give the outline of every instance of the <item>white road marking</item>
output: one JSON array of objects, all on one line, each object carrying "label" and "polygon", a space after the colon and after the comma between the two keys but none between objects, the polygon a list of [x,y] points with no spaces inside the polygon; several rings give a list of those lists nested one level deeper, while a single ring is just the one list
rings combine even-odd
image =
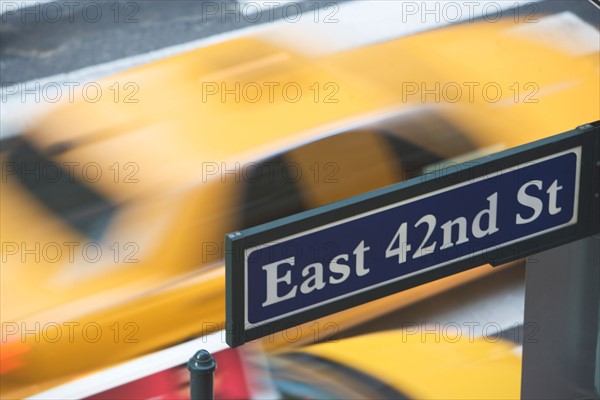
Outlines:
[{"label": "white road marking", "polygon": [[565,54],[576,57],[598,53],[600,50],[600,33],[597,28],[586,22],[570,11],[566,11],[539,19],[536,23],[518,25],[506,32],[507,34],[553,48]]}]

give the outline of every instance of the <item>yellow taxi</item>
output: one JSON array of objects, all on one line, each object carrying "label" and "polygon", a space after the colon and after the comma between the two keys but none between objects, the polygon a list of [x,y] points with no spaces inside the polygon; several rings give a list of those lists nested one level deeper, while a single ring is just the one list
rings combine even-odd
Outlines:
[{"label": "yellow taxi", "polygon": [[282,398],[307,399],[337,399],[342,398],[369,399],[519,399],[521,376],[521,347],[515,343],[496,337],[472,337],[460,334],[428,330],[426,334],[414,331],[390,330],[346,339],[333,343],[323,343],[270,357],[268,362],[275,388]]},{"label": "yellow taxi", "polygon": [[[227,40],[123,72],[94,83],[104,95],[59,104],[36,125],[2,144],[1,238],[2,397],[25,397],[91,371],[224,328],[224,234],[409,179],[422,173],[574,128],[580,124],[600,119],[598,50],[574,54],[529,32],[511,20],[462,24],[334,52],[307,52],[278,40],[278,28]],[[492,271],[485,266],[322,319],[342,329]],[[314,340],[313,332],[308,329],[300,342]],[[285,344],[282,338],[268,342],[267,346]]]}]

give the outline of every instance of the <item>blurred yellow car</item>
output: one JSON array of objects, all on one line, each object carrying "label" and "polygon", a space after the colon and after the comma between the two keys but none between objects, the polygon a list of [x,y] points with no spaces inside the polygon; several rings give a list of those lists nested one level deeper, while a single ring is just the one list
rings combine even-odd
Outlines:
[{"label": "blurred yellow car", "polygon": [[[511,21],[458,25],[334,53],[312,54],[276,43],[277,30],[229,40],[127,71],[99,82],[102,98],[83,98],[56,107],[37,125],[2,144],[1,237],[2,398],[27,396],[87,373],[224,327],[224,234],[382,187],[435,169],[568,130],[580,124],[600,119],[598,51],[576,55],[515,29],[520,26]],[[493,270],[488,265],[323,319],[323,327],[345,328]],[[308,330],[300,342],[314,340],[313,331]],[[286,344],[280,336],[266,346]],[[128,90],[115,98],[114,86]]]},{"label": "blurred yellow car", "polygon": [[342,340],[336,343],[323,343],[269,357],[268,361],[273,383],[282,398],[295,399],[466,399],[520,399],[521,364],[520,347],[503,339],[488,337],[471,338],[459,335],[446,336],[440,331],[436,332],[428,330],[426,334],[399,330],[391,330]]}]

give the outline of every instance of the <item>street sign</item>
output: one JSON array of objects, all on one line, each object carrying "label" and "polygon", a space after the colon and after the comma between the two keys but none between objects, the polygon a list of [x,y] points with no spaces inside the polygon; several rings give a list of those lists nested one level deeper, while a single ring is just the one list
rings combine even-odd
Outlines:
[{"label": "street sign", "polygon": [[226,235],[227,343],[232,346],[388,295],[487,263],[498,265],[599,232],[600,121],[559,135],[458,165],[452,164],[416,178],[362,195],[231,234]]}]

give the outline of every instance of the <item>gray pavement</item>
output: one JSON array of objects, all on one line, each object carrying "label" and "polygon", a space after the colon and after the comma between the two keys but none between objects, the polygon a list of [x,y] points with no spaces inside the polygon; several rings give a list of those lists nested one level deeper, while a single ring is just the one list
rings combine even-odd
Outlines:
[{"label": "gray pavement", "polygon": [[44,2],[33,2],[32,6],[21,8],[23,1],[1,0],[0,5],[0,86],[21,82],[62,73],[199,39],[257,24],[271,22],[285,17],[293,22],[297,13],[307,13],[332,1],[300,1],[288,4],[281,0],[268,2],[225,0],[145,0],[87,0]]},{"label": "gray pavement", "polygon": [[[324,1],[308,0],[149,0],[63,0],[57,1],[39,0],[0,0],[0,87],[77,70],[83,68],[141,54],[179,44],[254,25],[286,18],[293,21],[297,13],[314,13],[315,7],[324,7],[347,0]],[[595,26],[600,24],[600,14],[588,0],[546,0],[523,9],[524,14],[534,12],[534,16],[569,10]]]}]

